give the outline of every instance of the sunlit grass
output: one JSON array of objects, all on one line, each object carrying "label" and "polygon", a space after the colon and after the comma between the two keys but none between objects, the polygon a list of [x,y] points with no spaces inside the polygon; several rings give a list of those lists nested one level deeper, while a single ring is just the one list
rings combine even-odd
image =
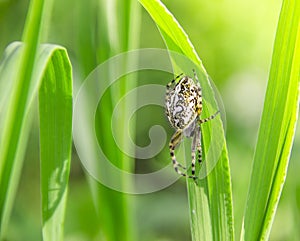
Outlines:
[{"label": "sunlit grass", "polygon": [[[5,230],[9,224],[9,218],[14,205],[14,197],[22,170],[22,164],[32,117],[31,106],[39,94],[41,170],[42,231],[44,240],[64,240],[65,209],[76,210],[69,223],[75,223],[72,231],[77,238],[85,237],[82,233],[89,232],[96,239],[131,241],[157,238],[152,230],[147,230],[149,224],[136,222],[134,212],[135,204],[134,199],[126,194],[115,192],[100,184],[87,175],[99,219],[91,218],[85,213],[86,209],[78,210],[77,202],[87,199],[88,190],[72,199],[69,208],[66,203],[68,195],[67,188],[70,168],[72,113],[72,80],[71,65],[65,48],[54,45],[40,45],[41,35],[47,36],[47,30],[50,25],[51,5],[52,1],[38,1],[32,0],[22,40],[26,46],[21,43],[13,43],[7,47],[0,66],[0,236],[6,238]],[[250,185],[242,232],[242,240],[267,240],[270,232],[283,185],[285,180],[298,112],[299,76],[300,62],[299,51],[299,0],[285,0],[279,21],[267,91],[254,160]],[[119,53],[138,47],[140,28],[140,7],[137,1],[128,0],[124,1],[81,1],[75,4],[75,19],[72,13],[71,22],[75,22],[76,30],[70,34],[69,23],[64,22],[69,2],[53,1],[64,6],[62,15],[53,19],[62,27],[62,32],[53,33],[59,36],[69,34],[72,41],[71,53],[76,56],[74,71],[78,85],[98,64]],[[233,222],[233,209],[230,170],[225,138],[221,121],[218,117],[213,123],[202,125],[204,150],[207,154],[212,134],[212,126],[218,130],[218,142],[223,148],[217,164],[213,171],[196,185],[191,179],[186,182],[189,200],[191,232],[193,240],[234,240],[234,228],[242,226]],[[203,116],[207,116],[218,109],[205,69],[181,25],[159,1],[139,0],[154,20],[168,49],[176,51],[186,56],[193,62],[193,66],[181,66],[171,54],[175,74],[183,72],[190,75],[193,67],[197,68],[202,86],[205,91],[204,99],[209,105],[205,108]],[[133,160],[121,152],[114,142],[110,128],[111,116],[115,105],[121,97],[136,85],[136,76],[124,78],[108,91],[97,111],[95,126],[99,142],[112,163],[121,169],[134,172]],[[156,200],[162,211],[167,206],[173,208],[168,220],[162,220],[163,224],[175,227],[174,222],[179,226],[184,209],[178,210],[180,203],[173,201],[173,193],[170,199]],[[151,212],[152,199],[138,210],[152,218],[152,227],[159,226],[156,221],[160,216]],[[235,55],[235,46],[229,50],[224,45],[225,51],[232,51],[232,57],[237,63],[241,60],[235,56],[249,58],[247,49],[244,54]],[[126,146],[125,135],[128,127],[121,121],[116,128],[123,138]],[[225,70],[218,73],[230,72],[226,62],[219,56],[213,56],[221,59],[217,66]],[[118,182],[129,184],[131,182],[122,176],[116,176]],[[127,108],[125,104],[119,118],[126,119]],[[299,205],[298,194],[292,208],[296,209]],[[205,51],[202,45],[198,43],[197,48],[201,54]],[[194,8],[194,14],[200,14],[202,9]],[[185,19],[192,21],[192,15],[185,15]],[[141,233],[140,238],[135,235],[141,230],[148,233]],[[131,125],[136,126],[135,119],[131,118]],[[95,211],[92,207],[88,207],[90,214]],[[190,143],[184,143],[188,151]],[[219,30],[210,29],[210,34]],[[134,127],[131,135],[136,135]],[[127,104],[136,105],[135,101]],[[154,196],[160,199],[163,195]],[[80,186],[79,193],[84,187]],[[222,10],[218,5],[218,12]],[[241,143],[232,143],[237,146]],[[152,78],[151,73],[146,73]]]},{"label": "sunlit grass", "polygon": [[[277,32],[272,63],[262,119],[253,168],[242,235],[242,240],[267,240],[268,238],[285,178],[292,144],[295,133],[295,126],[298,114],[299,88],[299,61],[300,57],[299,44],[299,25],[300,9],[296,1],[284,1]],[[233,240],[233,226],[230,175],[226,146],[225,145],[221,158],[212,172],[197,187],[192,181],[188,181],[188,190],[190,201],[190,214],[193,240]],[[208,82],[207,74],[192,46],[179,24],[159,1],[151,2],[140,0],[157,25],[168,49],[177,51],[186,55],[204,72],[204,79],[200,80],[201,84]],[[204,153],[208,151],[206,144],[211,139],[209,129],[203,127]],[[173,59],[175,74],[183,72],[183,67]],[[214,103],[211,98],[209,103]],[[208,138],[206,142],[204,137]]]},{"label": "sunlit grass", "polygon": [[[233,240],[234,235],[233,228],[232,192],[231,187],[229,164],[222,123],[220,118],[213,120],[219,132],[218,139],[221,146],[220,150],[221,156],[218,152],[212,155],[216,157],[220,157],[212,172],[197,184],[192,180],[187,180],[188,195],[189,197],[190,219],[193,240]],[[204,109],[203,116],[209,116],[218,109],[207,73],[201,61],[184,31],[168,10],[158,1],[148,2],[150,1],[140,1],[151,16],[157,25],[168,49],[181,53],[190,58],[200,73],[199,80],[203,89],[206,91],[205,99],[205,103],[208,103],[215,108],[209,112],[207,108]],[[211,125],[202,125],[202,139],[204,153],[207,154],[210,147],[211,137],[213,134]],[[175,73],[186,73],[191,72],[192,65],[188,71],[186,67],[177,63],[176,58],[171,60],[173,60]],[[189,145],[187,145],[187,158],[189,161]]]},{"label": "sunlit grass", "polygon": [[32,1],[29,11],[23,38],[24,43],[13,43],[7,47],[6,54],[0,65],[1,97],[1,110],[0,127],[1,131],[0,142],[0,194],[0,233],[1,239],[5,237],[5,233],[9,220],[14,201],[15,192],[20,178],[25,149],[30,128],[31,113],[30,108],[39,91],[41,167],[41,176],[42,182],[41,187],[43,214],[43,240],[63,240],[64,217],[67,195],[67,186],[69,175],[71,147],[72,113],[72,76],[70,62],[66,50],[61,47],[53,45],[39,45],[42,25],[46,20],[43,13],[50,1]]},{"label": "sunlit grass", "polygon": [[252,173],[244,219],[242,234],[242,240],[268,240],[271,228],[283,186],[285,182],[292,146],[295,134],[295,130],[298,117],[299,100],[300,48],[300,33],[299,29],[300,19],[300,5],[299,1],[290,1],[284,0],[278,25],[273,54],[267,90],[265,98],[264,106],[252,169]]}]

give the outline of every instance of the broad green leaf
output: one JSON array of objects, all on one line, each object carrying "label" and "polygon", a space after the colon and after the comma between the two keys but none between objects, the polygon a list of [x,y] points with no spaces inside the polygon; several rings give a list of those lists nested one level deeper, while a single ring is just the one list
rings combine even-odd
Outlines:
[{"label": "broad green leaf", "polygon": [[[193,240],[234,240],[233,223],[232,196],[229,164],[225,139],[222,123],[219,116],[210,123],[201,125],[203,150],[204,154],[207,158],[204,158],[204,165],[201,169],[199,174],[200,180],[197,185],[191,180],[187,181],[188,194],[189,198],[192,236]],[[204,101],[205,106],[202,116],[204,118],[216,112],[218,107],[214,97],[214,92],[205,69],[186,34],[177,21],[161,2],[157,0],[153,1],[139,0],[151,16],[158,27],[168,49],[183,54],[190,60],[190,64],[183,63],[179,61],[170,53],[175,74],[183,73],[192,76],[192,69],[195,68],[198,74],[199,80],[203,89]],[[185,141],[186,159],[188,162],[190,158],[190,143]]]},{"label": "broad green leaf", "polygon": [[66,50],[60,47],[51,45],[44,45],[42,53],[39,60],[46,63],[43,78],[39,92],[39,108],[40,130],[41,175],[42,210],[43,218],[43,234],[44,240],[63,240],[63,227],[67,196],[67,189],[70,167],[72,143],[72,74],[71,67]]},{"label": "broad green leaf", "polygon": [[[70,161],[71,142],[72,88],[71,67],[66,51],[59,46],[49,45],[39,46],[41,30],[46,25],[52,0],[42,1],[31,0],[23,37],[24,44],[14,43],[7,47],[0,69],[0,93],[1,99],[0,111],[1,115],[0,122],[0,222],[0,236],[3,237],[7,226],[22,166],[23,156],[28,136],[30,119],[29,111],[32,101],[37,96],[38,88],[44,78],[40,95],[40,114],[46,116],[41,116],[40,136],[41,142],[41,165],[43,220],[43,240],[60,240],[63,236],[63,223],[66,198],[66,187],[68,178]],[[44,13],[47,8],[48,13]]]},{"label": "broad green leaf", "polygon": [[[33,80],[29,88],[28,103],[25,107],[26,111],[24,119],[26,124],[28,121],[28,110],[33,100],[37,95],[40,84],[41,85],[39,93],[40,135],[41,163],[41,186],[43,214],[43,234],[44,240],[62,240],[63,230],[63,223],[66,200],[67,188],[70,164],[72,119],[72,83],[71,66],[65,49],[59,46],[53,45],[42,45],[37,52],[37,58],[36,67],[32,76]],[[30,127],[28,122],[20,131],[17,145],[9,145],[8,153],[12,152],[16,153],[16,157],[11,162],[7,159],[2,162],[1,170],[3,174],[1,178],[1,198],[6,197],[3,201],[3,206],[1,206],[3,224],[7,224],[10,212],[12,207],[15,190],[17,186],[22,165],[23,156]],[[12,79],[15,74],[14,68],[20,57],[24,49],[24,45],[20,43],[13,43],[8,46],[3,60],[0,67],[1,79],[1,92],[3,92],[1,100],[1,114],[7,115],[9,103],[9,95],[5,95],[6,92],[10,93],[13,89],[13,84],[4,85],[6,79]],[[0,140],[1,144],[6,142],[6,137],[2,135]],[[6,129],[1,118],[0,125],[2,129]],[[16,119],[11,122],[17,123]]]},{"label": "broad green leaf", "polygon": [[248,195],[241,240],[251,241],[252,240],[268,240],[270,231],[286,176],[290,154],[294,137],[299,105],[300,61],[300,2],[296,0],[284,0],[279,20],[275,42],[272,61],[263,111],[258,137],[252,170],[251,180]]}]

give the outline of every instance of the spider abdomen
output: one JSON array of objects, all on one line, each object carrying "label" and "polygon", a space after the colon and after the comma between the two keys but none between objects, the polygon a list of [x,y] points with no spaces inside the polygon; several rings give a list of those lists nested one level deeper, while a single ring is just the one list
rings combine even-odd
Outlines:
[{"label": "spider abdomen", "polygon": [[169,121],[175,129],[185,129],[189,127],[200,113],[201,91],[200,87],[194,83],[193,79],[186,76],[180,80],[178,84],[176,84],[174,88],[168,91],[166,95],[166,110]]}]

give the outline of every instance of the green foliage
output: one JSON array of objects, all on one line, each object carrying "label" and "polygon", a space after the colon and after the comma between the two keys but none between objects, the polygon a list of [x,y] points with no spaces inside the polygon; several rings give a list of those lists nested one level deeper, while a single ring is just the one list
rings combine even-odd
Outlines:
[{"label": "green foliage", "polygon": [[[191,227],[193,240],[233,240],[233,223],[232,196],[229,165],[227,151],[222,123],[220,118],[216,118],[214,121],[214,131],[218,129],[218,136],[214,136],[218,141],[217,145],[219,145],[221,153],[218,153],[218,148],[213,150],[212,156],[219,159],[211,173],[204,173],[207,177],[199,181],[197,186],[193,180],[188,180],[187,184],[188,190],[190,209]],[[207,104],[213,106],[212,110],[204,109],[204,116],[208,116],[215,112],[218,108],[215,100],[214,95],[207,73],[187,36],[176,20],[160,1],[149,1],[139,0],[151,16],[157,25],[166,44],[169,50],[176,51],[183,54],[193,61],[196,68],[200,71],[199,80],[203,89],[205,92],[204,97]],[[203,139],[203,152],[208,157],[209,148],[213,149],[210,145],[213,133],[213,127],[209,124],[205,124],[201,126]],[[175,73],[187,73],[192,71],[179,63],[174,58],[172,59]],[[187,156],[186,159],[189,159],[190,148],[186,147]],[[206,165],[206,170],[210,170],[208,161]]]},{"label": "green foliage", "polygon": [[[43,240],[63,240],[66,209],[70,215],[66,225],[68,240],[136,240],[136,230],[142,233],[138,240],[165,240],[165,228],[171,230],[174,240],[185,240],[189,236],[182,231],[186,219],[184,206],[186,202],[184,192],[178,192],[179,182],[167,190],[137,198],[111,190],[87,175],[98,216],[97,221],[82,174],[75,163],[69,206],[67,202],[71,154],[72,104],[72,69],[66,49],[57,45],[40,44],[41,40],[65,44],[74,62],[74,74],[78,84],[99,64],[118,53],[138,47],[139,37],[143,39],[142,46],[158,46],[155,34],[145,14],[140,22],[140,6],[136,0],[124,0],[56,1],[52,12],[52,0],[31,0],[23,35],[22,42],[11,43],[6,49],[0,65],[0,238],[15,239],[5,235],[7,227],[22,238],[25,232],[32,232],[29,214],[32,210],[21,195],[18,204],[22,207],[14,207],[14,200],[22,170],[22,166],[33,116],[33,104],[37,96],[39,101],[40,166],[42,229]],[[211,75],[226,86],[229,77],[244,68],[251,68],[252,60],[262,62],[268,51],[264,43],[265,35],[250,29],[257,24],[260,31],[261,19],[246,14],[249,5],[255,7],[251,11],[260,16],[262,9],[267,9],[266,15],[275,13],[273,1],[259,2],[269,7],[259,8],[246,2],[236,2],[236,11],[229,2],[213,4],[204,1],[180,3],[173,1],[165,1],[168,6],[180,9],[177,16],[180,24],[159,0],[139,0],[156,24],[170,53],[175,74],[184,73],[192,76],[192,68],[196,69],[203,90],[204,102],[203,119],[219,109],[209,77],[189,38],[181,26],[187,31],[201,54]],[[255,153],[241,236],[241,240],[268,240],[286,176],[298,113],[300,56],[300,34],[299,30],[300,4],[298,0],[284,0],[278,26],[267,90]],[[220,116],[212,121],[201,126],[204,157],[204,164],[197,174],[202,178],[196,183],[188,179],[187,184],[192,240],[234,240],[234,226],[239,228],[241,222],[233,222],[232,190],[227,149]],[[99,104],[95,118],[95,127],[99,143],[110,161],[119,168],[130,172],[134,172],[133,159],[125,155],[116,145],[110,127],[114,107],[121,97],[137,85],[137,77],[133,74],[122,78],[107,90]],[[240,176],[232,178],[246,178],[247,154],[250,155],[248,135],[255,132],[254,128],[244,127],[228,113],[229,129],[227,139],[231,156],[231,168],[239,171]],[[21,16],[18,20],[14,17],[25,15],[26,1],[18,4],[3,0],[0,4],[1,49],[18,36],[24,24]],[[300,235],[296,228],[299,223],[299,185],[292,176],[295,187],[289,187],[289,194],[293,193],[292,212],[296,220],[290,220],[296,229],[288,237]],[[152,126],[151,113],[137,121],[132,117],[130,131],[132,136],[138,136],[146,145],[148,136],[135,132],[136,127]],[[128,127],[121,121],[115,128],[125,147]],[[131,185],[131,180],[121,175],[105,173],[125,186]],[[134,106],[136,102],[122,104],[119,119],[127,119],[128,105]],[[139,80],[145,77],[161,81],[163,79],[147,72],[139,74]],[[190,141],[184,141],[187,165],[190,161]],[[182,63],[171,51],[182,54],[190,60],[189,64]],[[157,158],[159,163],[168,158],[166,150]],[[133,205],[137,209],[141,223],[135,221]],[[235,204],[239,202],[243,193],[234,193]],[[38,181],[27,174],[23,180],[30,179],[29,185]],[[9,222],[12,210],[16,212],[13,222]],[[235,217],[239,211],[243,209],[235,205]],[[250,111],[246,107],[244,112],[235,114],[240,116]],[[99,86],[105,84],[106,79],[101,79]],[[168,207],[166,218],[161,215]],[[299,156],[299,150],[295,149],[295,157]],[[271,27],[262,32],[273,32]],[[50,29],[49,40],[45,37]],[[30,166],[30,171],[39,168]],[[238,158],[238,165],[233,162]],[[31,206],[39,206],[33,202]]]},{"label": "green foliage", "polygon": [[64,215],[66,207],[67,195],[67,187],[69,176],[71,158],[72,140],[72,77],[71,66],[65,49],[57,46],[49,45],[43,45],[44,54],[40,56],[47,64],[43,77],[39,92],[39,108],[40,130],[41,186],[43,223],[43,234],[44,240],[63,240]]},{"label": "green foliage", "polygon": [[[11,83],[8,84],[12,93],[11,97],[6,95],[4,98],[3,114],[1,127],[2,131],[0,141],[0,194],[0,200],[1,236],[9,219],[13,199],[19,176],[22,163],[22,154],[24,151],[25,144],[20,141],[22,136],[25,140],[28,127],[23,125],[27,124],[26,115],[28,111],[28,106],[32,97],[30,91],[36,88],[33,77],[35,59],[40,35],[40,31],[44,6],[44,1],[37,1],[31,3],[30,10],[31,14],[29,14],[24,33],[24,41],[27,43],[21,55],[15,55],[13,51],[9,48],[8,52],[16,58],[11,61],[11,56],[7,56],[2,63],[2,71],[11,70],[0,76],[3,87],[5,81],[9,78]],[[10,89],[1,88],[2,92],[6,93]]]},{"label": "green foliage", "polygon": [[30,7],[26,27],[24,33],[24,40],[26,44],[14,43],[8,46],[0,67],[1,114],[0,125],[1,132],[0,141],[0,194],[0,215],[1,223],[0,236],[4,237],[10,214],[14,201],[15,192],[17,188],[22,166],[24,152],[30,128],[31,113],[29,111],[41,84],[39,95],[40,109],[40,133],[42,194],[43,218],[43,240],[62,240],[63,234],[63,224],[66,199],[66,195],[70,164],[72,119],[72,79],[70,62],[66,50],[61,47],[53,45],[45,45],[39,46],[41,24],[44,20],[43,13],[47,2],[41,1],[33,1]]},{"label": "green foliage", "polygon": [[[39,97],[40,109],[40,138],[41,160],[41,178],[42,182],[41,189],[43,210],[44,240],[61,240],[63,233],[62,225],[63,221],[66,201],[67,186],[70,166],[72,119],[72,83],[71,66],[65,49],[61,47],[53,45],[42,45],[37,52],[38,59],[34,73],[32,77],[33,81],[29,89],[27,105],[25,107],[24,125],[18,137],[20,139],[16,146],[9,145],[8,153],[12,152],[17,154],[12,161],[1,156],[3,161],[1,182],[3,186],[1,190],[3,199],[1,207],[2,212],[2,225],[1,234],[3,235],[8,221],[13,202],[15,189],[17,187],[21,169],[24,149],[26,145],[28,133],[31,127],[27,120],[34,113],[27,113],[30,107],[34,98],[37,94],[40,85]],[[4,78],[12,79],[14,74],[15,63],[17,63],[24,47],[21,43],[13,43],[6,49],[6,56],[1,65]],[[3,105],[1,109],[2,114],[7,113],[9,104],[8,96],[3,92]],[[6,91],[9,89],[13,92],[13,86],[7,86],[1,90]],[[3,135],[1,138],[1,143],[5,142],[7,137]],[[5,126],[1,118],[1,129],[5,130]],[[12,124],[19,121],[11,119]],[[21,119],[20,114],[16,118]],[[2,78],[1,84],[5,83]]]},{"label": "green foliage", "polygon": [[[99,64],[105,61],[116,54],[129,50],[137,45],[139,38],[135,31],[139,31],[139,6],[137,2],[133,0],[127,0],[123,1],[98,1],[80,2],[78,8],[79,31],[78,46],[80,58],[79,60],[85,77]],[[126,240],[131,241],[135,240],[135,225],[133,219],[133,198],[124,193],[112,190],[100,183],[92,177],[88,175],[88,179],[99,219],[99,224],[101,227],[101,231],[107,240]],[[114,107],[121,97],[136,85],[136,76],[121,78],[116,86],[111,86],[99,104],[95,118],[95,129],[100,146],[106,155],[109,161],[122,170],[133,172],[134,166],[133,167],[134,160],[119,150],[115,142],[111,127],[112,115]],[[125,136],[127,133],[127,127],[124,122],[121,122],[115,127],[117,132],[121,134],[121,141],[123,145],[127,145]],[[121,175],[116,175],[106,170],[106,175],[122,185],[126,184],[130,185],[130,181]],[[119,114],[119,119],[126,120],[127,108],[125,104]],[[106,85],[109,80],[104,78],[99,81],[99,89]],[[126,103],[129,105],[135,105],[135,103]],[[130,64],[129,60],[124,64]],[[102,166],[96,166],[100,170]]]},{"label": "green foliage", "polygon": [[283,186],[285,182],[298,115],[300,74],[300,33],[299,29],[300,19],[300,2],[296,0],[289,1],[284,0],[278,25],[273,54],[272,62],[262,116],[255,153],[244,221],[243,225],[242,240],[268,240],[271,228]]},{"label": "green foliage", "polygon": [[[283,5],[276,38],[272,64],[262,120],[257,145],[248,197],[242,236],[242,240],[267,240],[285,179],[291,147],[295,132],[295,126],[298,112],[299,82],[299,27],[299,4],[295,1],[291,2],[285,1]],[[233,226],[230,175],[227,152],[225,145],[216,167],[197,187],[192,181],[188,181],[188,191],[190,202],[190,214],[193,240],[233,240]],[[209,86],[206,72],[186,35],[178,23],[167,9],[158,1],[148,1],[140,0],[140,1],[156,23],[169,50],[176,51],[185,55],[199,67],[202,73],[200,81],[204,89]],[[205,126],[201,129],[203,133],[204,153],[208,152],[208,144],[211,138],[211,130]],[[172,59],[175,71],[187,73],[183,70],[185,68]],[[207,103],[214,103],[213,99],[207,99]],[[209,97],[214,95],[211,88]],[[222,128],[218,128],[222,134]]]}]

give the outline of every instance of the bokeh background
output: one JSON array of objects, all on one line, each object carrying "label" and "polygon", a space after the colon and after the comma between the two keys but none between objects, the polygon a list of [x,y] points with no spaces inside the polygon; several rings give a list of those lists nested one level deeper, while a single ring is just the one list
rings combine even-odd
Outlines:
[{"label": "bokeh background", "polygon": [[[270,64],[274,38],[281,5],[281,0],[220,0],[216,1],[194,0],[177,1],[163,0],[164,3],[177,19],[189,36],[198,53],[221,95],[225,106],[227,121],[227,142],[231,169],[236,239],[239,238],[251,170],[251,166],[257,135]],[[135,214],[137,221],[136,230],[140,241],[149,241],[190,240],[188,205],[184,178],[167,188],[156,193],[134,196]],[[83,8],[82,0],[67,0],[63,1],[55,1],[51,23],[48,30],[47,42],[63,45],[67,48],[73,67],[75,80],[81,82],[93,68],[88,63],[91,46],[84,42],[86,37],[81,32],[89,33],[89,21],[93,21],[94,11],[91,4],[89,8]],[[39,173],[38,119],[36,117],[29,140],[24,167],[7,236],[9,240],[41,240],[41,223]],[[85,173],[74,148],[71,169],[65,231],[66,240],[102,240],[101,225],[98,219]],[[300,240],[300,181],[298,173],[300,169],[300,129],[298,124],[287,177],[270,237],[272,241]],[[8,44],[21,38],[28,6],[28,0],[0,0],[0,54]],[[162,108],[150,106],[142,109],[137,113],[136,144],[142,146],[149,145],[148,131],[151,126],[158,124],[164,127],[170,139],[173,132],[166,119]],[[141,9],[140,27],[135,31],[139,38],[139,48],[151,47],[166,48],[154,23],[145,11]],[[167,145],[154,159],[144,160],[136,160],[136,173],[146,173],[161,168],[169,162]],[[137,79],[139,84],[152,83],[154,79],[161,79],[165,84],[172,78],[171,74],[150,72],[142,72]],[[82,21],[86,21],[86,29],[82,30],[78,27]],[[81,54],[86,47],[85,57]]]}]

